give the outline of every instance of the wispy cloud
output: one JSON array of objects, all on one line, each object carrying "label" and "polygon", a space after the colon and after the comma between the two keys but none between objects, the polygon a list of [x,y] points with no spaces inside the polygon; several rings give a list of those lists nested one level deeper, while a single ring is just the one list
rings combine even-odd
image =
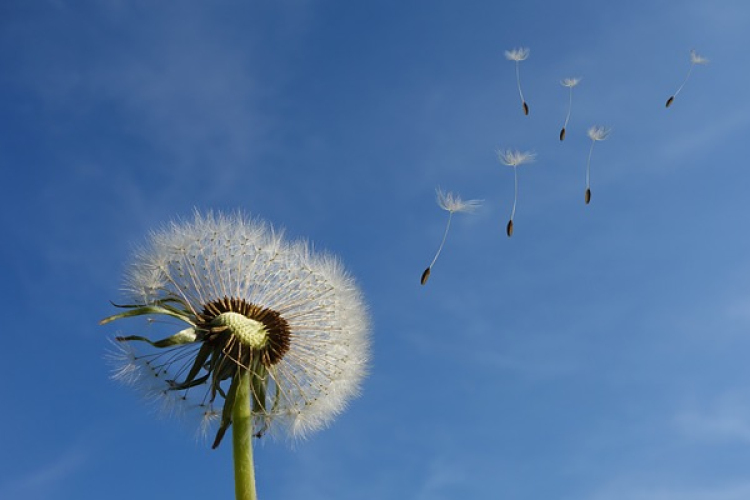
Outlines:
[{"label": "wispy cloud", "polygon": [[607,487],[586,498],[586,500],[747,500],[750,496],[750,483],[740,483],[711,487],[703,486],[691,487],[679,486],[671,487],[667,486],[643,487],[617,483]]},{"label": "wispy cloud", "polygon": [[63,451],[60,455],[34,469],[27,472],[12,480],[0,485],[0,498],[8,499],[41,500],[49,500],[66,497],[62,492],[64,483],[83,470],[90,458],[90,450],[77,445]]},{"label": "wispy cloud", "polygon": [[684,163],[701,152],[708,152],[715,151],[717,146],[734,135],[739,136],[745,133],[750,123],[750,105],[738,105],[732,112],[724,113],[721,117],[693,125],[690,130],[682,130],[667,141],[660,147],[660,157],[670,165],[676,166]]},{"label": "wispy cloud", "polygon": [[469,471],[465,470],[465,465],[454,459],[453,460],[446,457],[435,457],[429,462],[425,475],[421,478],[418,492],[415,498],[418,500],[431,500],[455,498],[455,492],[462,488],[454,488],[462,485],[471,480]]},{"label": "wispy cloud", "polygon": [[726,442],[750,444],[750,398],[734,392],[727,392],[715,400],[703,403],[700,407],[695,407],[683,410],[675,416],[674,423],[678,430],[691,439],[712,442]]},{"label": "wispy cloud", "polygon": [[750,296],[743,295],[736,297],[726,304],[724,312],[729,320],[741,322],[743,328],[749,324],[750,324]]},{"label": "wispy cloud", "polygon": [[[203,183],[203,200],[210,199],[237,181],[257,173],[260,157],[272,147],[279,128],[280,91],[292,77],[293,68],[273,59],[264,46],[252,42],[263,34],[276,38],[273,55],[279,56],[304,33],[305,5],[295,5],[295,13],[276,20],[273,29],[263,24],[263,12],[244,12],[251,21],[221,26],[214,21],[215,12],[198,4],[185,5],[183,9],[155,8],[144,20],[135,8],[115,2],[101,5],[92,13],[87,25],[98,25],[97,30],[85,30],[75,12],[58,12],[64,18],[51,23],[44,37],[38,37],[21,23],[8,29],[22,40],[29,39],[25,60],[11,75],[17,86],[34,95],[50,110],[63,114],[71,127],[96,127],[97,142],[77,154],[90,156],[96,152],[110,163],[104,166],[107,172],[126,170],[151,179],[167,192],[184,182],[186,176],[211,180]],[[108,157],[109,134],[129,138],[128,157]],[[84,43],[97,50],[81,51],[71,44],[67,32],[77,29]],[[122,30],[131,22],[138,22],[138,30]],[[102,30],[119,35],[97,37]],[[136,152],[140,150],[148,157],[146,162]],[[240,30],[257,34],[246,37]],[[72,158],[73,162],[91,158]],[[289,35],[284,40],[277,32]]]}]

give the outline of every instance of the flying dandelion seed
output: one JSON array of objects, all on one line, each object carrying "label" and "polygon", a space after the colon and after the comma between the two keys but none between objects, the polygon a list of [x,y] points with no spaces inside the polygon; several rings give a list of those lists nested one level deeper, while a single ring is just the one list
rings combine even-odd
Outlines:
[{"label": "flying dandelion seed", "polygon": [[589,137],[592,141],[588,157],[586,173],[586,180],[585,203],[589,204],[591,199],[590,178],[590,163],[594,145],[597,141],[604,141],[610,133],[611,129],[601,126],[592,126],[587,133]]},{"label": "flying dandelion seed", "polygon": [[690,50],[690,59],[691,63],[687,74],[685,78],[682,83],[674,94],[670,96],[666,102],[666,108],[670,107],[674,100],[680,92],[687,82],[695,65],[704,65],[708,64],[709,60],[697,54],[695,50]]},{"label": "flying dandelion seed", "polygon": [[512,150],[508,149],[498,151],[497,153],[499,161],[505,165],[513,167],[514,173],[514,200],[509,221],[506,227],[506,233],[508,237],[511,237],[513,233],[515,215],[518,197],[518,182],[517,167],[523,164],[532,162],[535,160],[536,154],[529,152],[521,152],[517,150]]},{"label": "flying dandelion seed", "polygon": [[529,107],[524,98],[521,87],[520,78],[520,62],[526,60],[530,53],[530,49],[526,48],[517,48],[509,51],[505,51],[505,58],[515,62],[516,69],[517,85],[525,116],[529,114]]},{"label": "flying dandelion seed", "polygon": [[466,213],[473,213],[481,204],[482,200],[471,200],[463,201],[459,196],[449,192],[444,192],[439,187],[436,191],[438,206],[444,210],[448,211],[449,215],[443,237],[440,245],[432,261],[422,274],[420,282],[425,285],[431,273],[432,268],[436,262],[444,246],[449,230],[453,214],[461,212]]},{"label": "flying dandelion seed", "polygon": [[[201,215],[196,211],[194,221],[180,221],[152,235],[147,245],[136,254],[126,274],[126,289],[130,299],[123,312],[104,319],[101,323],[135,316],[162,317],[187,327],[169,337],[156,341],[140,335],[117,336],[118,351],[111,356],[116,364],[113,378],[142,388],[151,397],[162,401],[168,409],[196,410],[202,416],[201,429],[207,433],[214,423],[218,425],[212,447],[217,448],[230,425],[233,430],[236,499],[256,499],[251,437],[268,433],[300,438],[329,424],[357,393],[366,371],[369,347],[367,311],[356,285],[334,256],[313,253],[305,242],[287,242],[266,223],[240,215]],[[144,344],[147,350],[141,354],[134,345]]]},{"label": "flying dandelion seed", "polygon": [[581,80],[580,78],[566,78],[561,81],[561,85],[569,89],[569,105],[565,121],[560,133],[559,138],[562,142],[565,138],[567,125],[568,125],[571,114],[572,106],[572,92],[573,88],[579,84]]}]

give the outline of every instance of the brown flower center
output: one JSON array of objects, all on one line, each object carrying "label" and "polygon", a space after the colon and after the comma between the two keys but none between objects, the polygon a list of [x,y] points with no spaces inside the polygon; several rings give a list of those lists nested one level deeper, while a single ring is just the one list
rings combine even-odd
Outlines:
[{"label": "brown flower center", "polygon": [[277,311],[259,306],[241,299],[224,297],[204,304],[203,310],[199,315],[199,328],[211,329],[209,325],[218,315],[230,312],[240,314],[248,318],[263,324],[268,336],[265,346],[254,354],[260,356],[261,362],[266,366],[271,366],[279,362],[290,348],[290,339],[291,335],[288,323]]}]

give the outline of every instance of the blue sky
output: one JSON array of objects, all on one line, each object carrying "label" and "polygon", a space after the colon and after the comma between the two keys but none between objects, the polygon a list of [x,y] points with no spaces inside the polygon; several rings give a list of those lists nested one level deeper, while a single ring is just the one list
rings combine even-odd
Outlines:
[{"label": "blue sky", "polygon": [[[156,417],[135,392],[110,380],[104,354],[119,325],[97,326],[120,296],[121,274],[133,246],[170,219],[199,209],[244,210],[340,256],[367,296],[373,320],[373,364],[361,397],[329,428],[296,445],[266,440],[255,451],[260,498],[439,500],[461,498],[616,500],[744,500],[750,497],[750,336],[749,138],[750,126],[750,8],[744,1],[566,2],[234,2],[56,1],[4,2],[0,8],[0,198],[2,298],[6,313],[6,356],[0,367],[0,498],[42,499],[233,498],[230,448],[211,451],[186,424]],[[438,246],[447,216],[434,202],[436,186],[485,201],[475,215],[456,214],[447,243],[425,287],[418,280]],[[537,162],[519,167],[520,193],[513,238],[504,235],[513,195],[513,170],[496,162],[498,147],[536,151]],[[611,137],[595,146],[592,159],[592,203],[582,203],[590,125],[611,126]],[[522,85],[532,113],[522,115],[513,66],[502,52],[521,45],[532,50],[521,66]],[[566,141],[557,140],[568,104],[560,79],[580,75]],[[663,104],[685,78],[691,48],[707,57],[668,110]]]}]

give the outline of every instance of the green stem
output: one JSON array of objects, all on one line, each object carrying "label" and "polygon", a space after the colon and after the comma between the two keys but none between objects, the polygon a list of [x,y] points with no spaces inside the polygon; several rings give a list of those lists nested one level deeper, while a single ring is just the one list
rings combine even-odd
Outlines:
[{"label": "green stem", "polygon": [[252,421],[251,406],[250,375],[249,370],[239,369],[237,376],[237,389],[232,413],[233,443],[233,453],[235,473],[235,484],[236,500],[256,500],[255,476],[254,471],[252,443]]}]

